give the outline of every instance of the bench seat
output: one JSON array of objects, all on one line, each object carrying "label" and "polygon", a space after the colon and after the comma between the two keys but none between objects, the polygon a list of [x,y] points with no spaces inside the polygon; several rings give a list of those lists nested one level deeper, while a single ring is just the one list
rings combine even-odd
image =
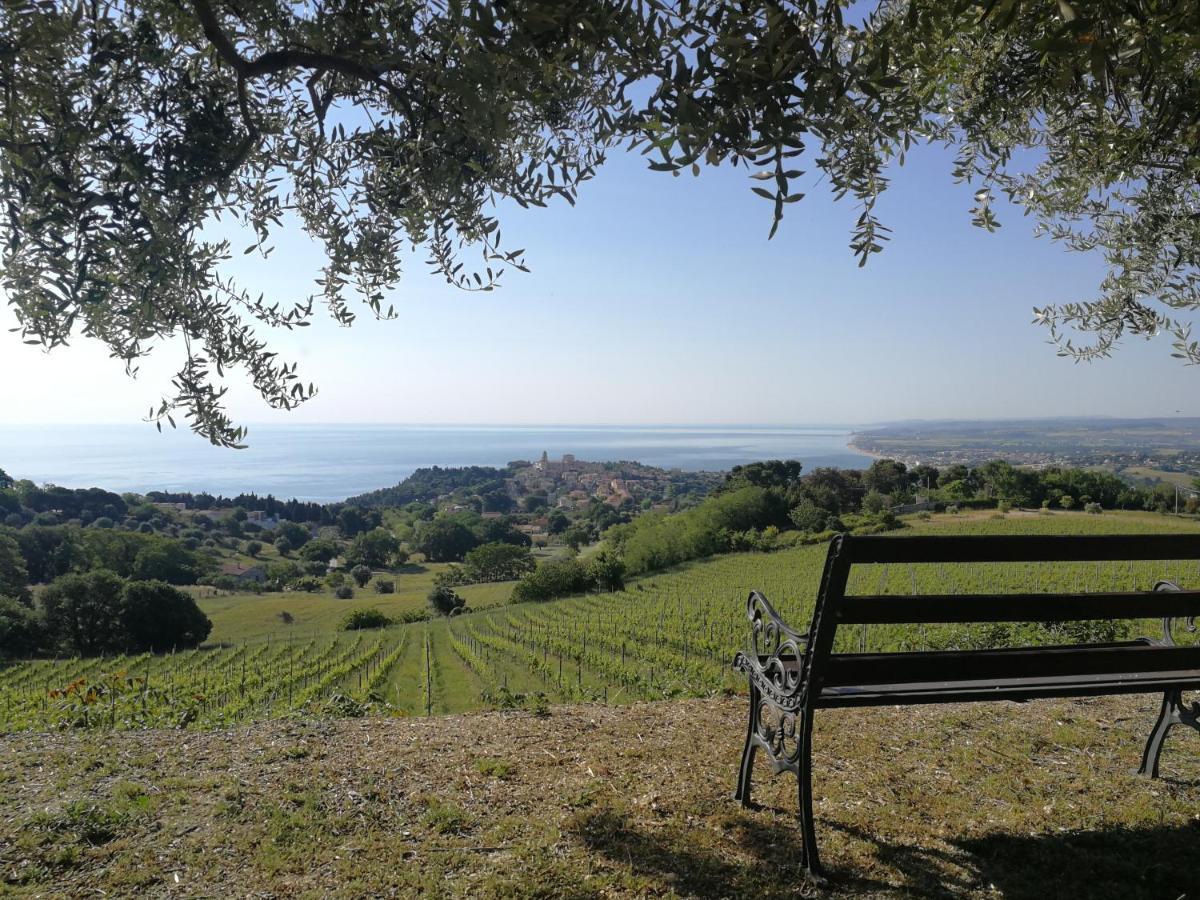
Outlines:
[{"label": "bench seat", "polygon": [[1013,700],[1018,701],[1043,698],[1096,696],[1156,692],[1170,690],[1200,690],[1200,670],[1190,669],[1150,673],[1132,672],[1113,674],[1054,676],[1026,678],[848,685],[823,688],[816,702],[817,708],[840,708],[860,706],[897,705]]},{"label": "bench seat", "polygon": [[[1086,645],[1063,645],[985,650],[830,655],[815,706],[819,708],[1008,700],[1155,692],[1173,688],[1200,689],[1200,645],[1185,647],[1161,647],[1145,639],[1133,641]],[[780,659],[785,671],[798,674],[802,662],[794,656]]]}]

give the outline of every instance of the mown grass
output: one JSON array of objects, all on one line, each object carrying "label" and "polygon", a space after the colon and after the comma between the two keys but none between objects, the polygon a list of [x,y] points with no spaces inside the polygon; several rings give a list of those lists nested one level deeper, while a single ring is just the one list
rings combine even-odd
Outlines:
[{"label": "mown grass", "polygon": [[[330,588],[317,593],[291,591],[279,593],[239,593],[200,597],[197,602],[213,623],[210,643],[236,642],[308,634],[333,633],[348,610],[361,606],[375,607],[393,618],[427,611],[427,596],[436,573],[445,568],[446,564],[420,564],[405,567],[392,574],[377,573],[395,582],[396,592],[392,594],[375,594],[372,581],[364,588],[356,588],[352,600],[335,599]],[[494,583],[468,586],[457,589],[473,609],[485,609],[507,602],[513,583]],[[285,624],[279,615],[288,612],[294,619],[293,624]]]},{"label": "mown grass", "polygon": [[829,712],[818,717],[814,749],[817,832],[832,882],[823,890],[806,883],[798,867],[794,779],[756,769],[756,808],[745,810],[730,800],[744,725],[744,699],[688,700],[618,707],[555,707],[545,719],[518,712],[418,719],[276,722],[180,739],[176,731],[41,733],[0,739],[0,871],[10,888],[24,893],[185,895],[524,897],[797,897],[1147,900],[1193,898],[1200,889],[1194,854],[1200,840],[1200,737],[1188,731],[1170,737],[1161,781],[1149,782],[1131,774],[1157,705],[1152,697]]}]

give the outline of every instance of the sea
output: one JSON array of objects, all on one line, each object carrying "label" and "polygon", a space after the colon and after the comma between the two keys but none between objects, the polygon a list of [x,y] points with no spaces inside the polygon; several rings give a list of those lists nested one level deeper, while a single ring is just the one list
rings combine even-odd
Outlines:
[{"label": "sea", "polygon": [[846,445],[853,432],[845,427],[713,426],[596,426],[264,424],[250,427],[246,450],[216,448],[186,430],[157,432],[151,425],[0,425],[0,467],[13,477],[74,488],[98,487],[119,492],[186,491],[232,496],[247,493],[332,503],[374,489],[395,485],[421,466],[503,465],[512,460],[537,460],[544,451],[554,460],[567,453],[586,461],[635,461],[658,467],[718,471],[749,462],[780,458],[802,460],[806,470],[821,466],[865,468],[872,460]]}]

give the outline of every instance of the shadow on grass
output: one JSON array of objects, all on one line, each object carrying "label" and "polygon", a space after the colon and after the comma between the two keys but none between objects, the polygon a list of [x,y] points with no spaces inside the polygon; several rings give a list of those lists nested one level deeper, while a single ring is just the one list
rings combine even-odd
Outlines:
[{"label": "shadow on grass", "polygon": [[953,842],[972,858],[983,882],[993,884],[1007,900],[1021,900],[1050,897],[1073,898],[1188,898],[1200,898],[1200,819],[1175,827],[1121,828],[1050,835],[1019,835],[1000,833]]},{"label": "shadow on grass", "polygon": [[572,833],[590,850],[629,867],[639,876],[660,880],[681,895],[708,898],[751,896],[762,898],[871,895],[946,900],[988,891],[1010,900],[1043,900],[1047,898],[1156,898],[1200,900],[1200,824],[1037,835],[994,833],[975,838],[949,839],[945,849],[892,844],[854,827],[822,821],[817,825],[827,839],[832,830],[860,848],[859,857],[871,857],[891,874],[885,880],[863,873],[841,867],[826,839],[824,860],[831,879],[825,891],[807,883],[799,864],[801,854],[797,831],[740,815],[716,845],[700,846],[693,828],[646,826],[615,810],[603,809],[578,817]]},{"label": "shadow on grass", "polygon": [[405,565],[399,566],[391,570],[391,574],[397,575],[410,574],[420,574],[428,571],[427,566],[417,563],[406,563]]}]

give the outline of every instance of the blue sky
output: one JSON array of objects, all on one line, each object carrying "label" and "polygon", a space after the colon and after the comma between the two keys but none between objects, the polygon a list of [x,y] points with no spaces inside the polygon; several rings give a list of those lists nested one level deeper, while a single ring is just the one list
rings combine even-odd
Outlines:
[{"label": "blue sky", "polygon": [[[1030,319],[1033,305],[1089,297],[1102,274],[1102,262],[1032,238],[1032,222],[1003,209],[1001,232],[989,235],[969,225],[973,187],[952,183],[948,153],[921,147],[897,172],[879,211],[894,235],[887,249],[861,270],[846,246],[857,211],[852,202],[833,203],[825,187],[808,175],[775,240],[767,241],[771,204],[753,195],[744,169],[705,170],[699,178],[650,173],[638,157],[616,152],[595,180],[583,186],[577,207],[504,211],[502,225],[508,247],[525,247],[532,273],[507,272],[505,288],[490,294],[462,294],[424,272],[419,253],[393,298],[400,319],[383,324],[364,318],[349,331],[323,321],[301,333],[279,335],[276,346],[322,389],[317,398],[294,414],[274,414],[236,377],[231,380],[231,410],[241,422],[580,423],[864,423],[910,418],[975,418],[1098,414],[1148,416],[1200,414],[1192,399],[1200,373],[1170,359],[1167,340],[1128,342],[1113,360],[1084,366],[1057,357]],[[0,422],[136,422],[166,387],[176,358],[168,346],[144,363],[137,382],[87,341],[49,355],[19,343],[6,307],[0,317]],[[301,235],[281,235],[269,261],[238,262],[247,285],[287,300],[310,292],[315,258]]]}]

